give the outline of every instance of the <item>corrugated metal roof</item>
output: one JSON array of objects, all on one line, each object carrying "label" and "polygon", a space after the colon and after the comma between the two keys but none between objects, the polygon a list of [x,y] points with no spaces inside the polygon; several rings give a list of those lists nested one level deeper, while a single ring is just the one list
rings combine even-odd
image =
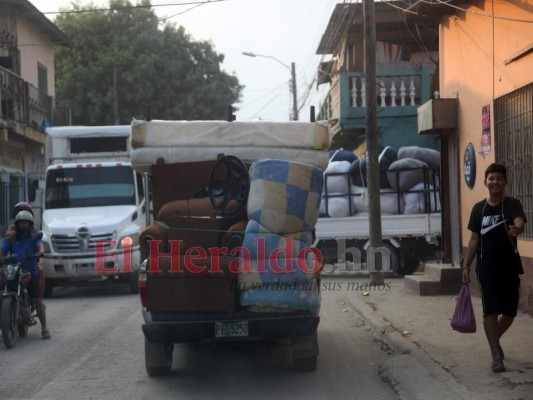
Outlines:
[{"label": "corrugated metal roof", "polygon": [[[394,39],[390,37],[390,32],[395,31],[397,35],[400,30],[408,31],[416,23],[422,23],[426,29],[436,29],[442,16],[456,13],[456,9],[450,7],[449,2],[454,5],[471,4],[473,1],[463,0],[450,0],[446,3],[440,1],[422,0],[404,0],[400,1],[380,1],[374,3],[375,10],[376,40],[384,40],[394,43]],[[363,28],[363,3],[343,3],[336,5],[317,49],[316,54],[335,54],[343,38],[351,31],[362,32]],[[409,35],[405,35],[402,41],[408,40]],[[380,35],[385,38],[380,39]]]}]

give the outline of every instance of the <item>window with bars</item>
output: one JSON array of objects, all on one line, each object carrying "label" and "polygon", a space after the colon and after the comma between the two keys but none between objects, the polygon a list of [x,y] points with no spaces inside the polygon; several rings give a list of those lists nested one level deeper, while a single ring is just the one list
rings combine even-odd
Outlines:
[{"label": "window with bars", "polygon": [[494,102],[494,129],[495,161],[507,166],[508,182],[506,193],[510,196],[517,198],[521,201],[528,221],[523,236],[524,238],[533,239],[533,115],[533,82],[523,87],[498,98]]}]

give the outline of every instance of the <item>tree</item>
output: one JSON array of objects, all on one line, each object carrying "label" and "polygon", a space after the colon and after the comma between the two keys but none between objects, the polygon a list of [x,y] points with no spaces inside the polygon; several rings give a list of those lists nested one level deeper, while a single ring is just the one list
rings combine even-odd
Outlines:
[{"label": "tree", "polygon": [[[226,119],[227,106],[238,102],[243,88],[236,77],[220,69],[225,56],[215,52],[210,42],[192,40],[182,27],[167,23],[160,30],[158,18],[150,7],[133,7],[128,0],[109,0],[109,10],[61,14],[54,22],[72,41],[66,46],[58,46],[56,50],[56,94],[58,107],[70,107],[73,123],[87,125],[129,124],[132,117],[143,119],[150,104],[154,118],[163,119]],[[97,8],[93,4],[82,6],[77,2],[70,5],[73,11],[93,10]],[[149,0],[143,0],[141,5],[150,6]]]}]

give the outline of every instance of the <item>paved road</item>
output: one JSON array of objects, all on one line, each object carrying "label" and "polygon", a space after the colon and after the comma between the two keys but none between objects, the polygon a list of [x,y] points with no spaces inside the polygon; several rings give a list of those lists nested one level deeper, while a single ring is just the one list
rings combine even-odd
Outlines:
[{"label": "paved road", "polygon": [[138,296],[127,294],[127,287],[74,288],[56,289],[54,298],[47,300],[49,323],[53,336],[49,341],[41,341],[38,327],[31,328],[28,337],[19,341],[14,349],[6,350],[0,342],[0,399],[164,399],[169,398],[200,399],[276,399],[398,399],[391,388],[379,378],[378,366],[394,355],[381,343],[374,339],[369,329],[343,301],[350,294],[344,281],[329,279],[324,282],[329,285],[323,293],[319,339],[320,353],[318,371],[310,373],[294,371],[283,357],[264,345],[228,345],[216,347],[206,346],[177,345],[174,354],[174,365],[171,375],[161,378],[149,378],[144,369],[143,337],[140,327],[142,321]]}]

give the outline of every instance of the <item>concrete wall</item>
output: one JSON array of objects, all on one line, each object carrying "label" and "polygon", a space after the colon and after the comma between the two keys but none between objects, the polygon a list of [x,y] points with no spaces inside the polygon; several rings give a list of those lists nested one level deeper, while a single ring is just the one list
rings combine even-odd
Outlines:
[{"label": "concrete wall", "polygon": [[[479,1],[466,9],[475,13],[457,11],[455,16],[443,17],[440,34],[440,84],[442,98],[459,98],[459,150],[461,237],[462,250],[466,248],[470,234],[467,228],[470,212],[474,203],[484,198],[487,193],[484,183],[484,171],[489,164],[495,161],[493,151],[485,157],[479,154],[481,138],[482,124],[481,108],[485,105],[491,105],[491,140],[494,147],[493,99],[526,85],[532,81],[533,61],[533,52],[509,64],[503,62],[513,54],[530,45],[533,37],[533,24],[510,20],[533,20],[533,7],[531,3],[496,0],[494,1]],[[533,241],[519,240],[519,248],[522,255],[526,272],[522,278],[520,308],[533,314]],[[463,177],[463,156],[466,145],[471,142],[476,150],[476,182],[472,190],[467,186]],[[494,15],[499,18],[493,18],[489,16]]]}]

